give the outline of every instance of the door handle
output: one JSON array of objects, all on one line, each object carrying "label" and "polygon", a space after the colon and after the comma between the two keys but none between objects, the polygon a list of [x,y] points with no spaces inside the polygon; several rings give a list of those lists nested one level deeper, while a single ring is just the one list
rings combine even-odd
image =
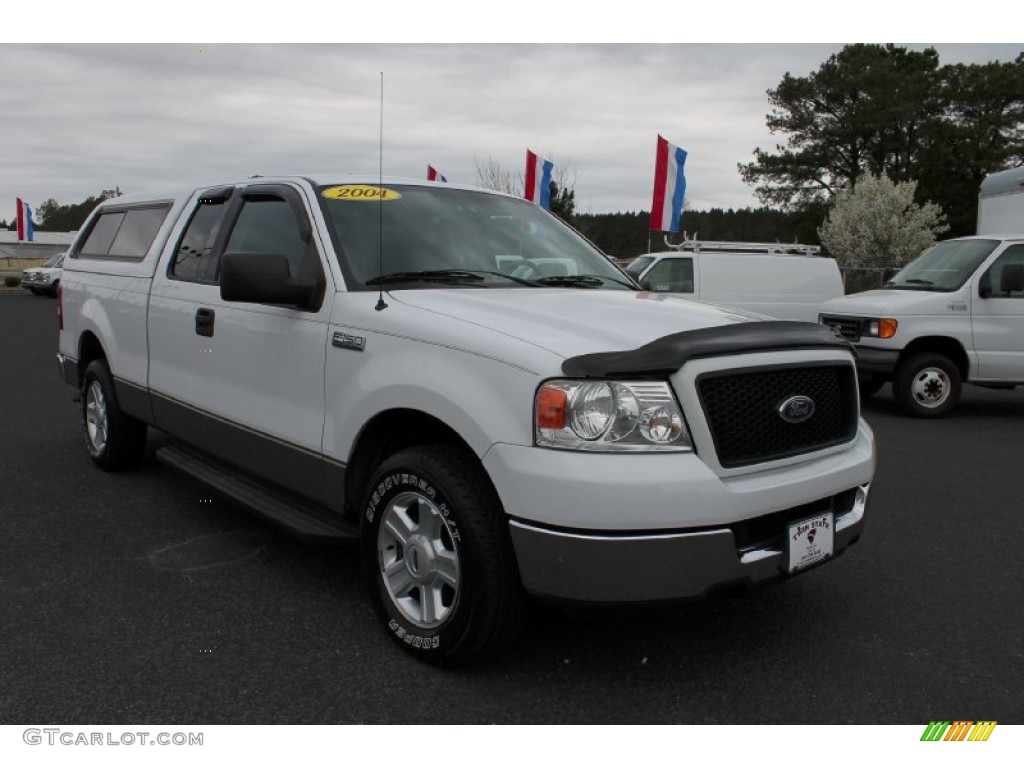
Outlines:
[{"label": "door handle", "polygon": [[214,310],[206,308],[201,308],[197,310],[195,320],[195,330],[197,335],[208,337],[214,336],[214,326],[215,314]]}]

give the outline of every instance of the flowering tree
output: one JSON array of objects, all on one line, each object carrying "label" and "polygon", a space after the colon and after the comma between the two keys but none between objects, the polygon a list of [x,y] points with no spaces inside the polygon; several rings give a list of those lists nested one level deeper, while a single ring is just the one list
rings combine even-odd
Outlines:
[{"label": "flowering tree", "polygon": [[930,202],[920,205],[913,201],[917,182],[911,181],[895,183],[885,175],[875,176],[866,173],[858,178],[855,185],[837,193],[819,235],[822,243],[835,258],[841,267],[893,267],[905,264],[935,242],[937,236],[948,229],[940,207]]}]

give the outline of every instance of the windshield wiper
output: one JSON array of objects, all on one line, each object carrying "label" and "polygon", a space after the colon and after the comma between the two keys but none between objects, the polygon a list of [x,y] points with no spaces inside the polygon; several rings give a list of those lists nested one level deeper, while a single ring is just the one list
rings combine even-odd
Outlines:
[{"label": "windshield wiper", "polygon": [[624,280],[615,277],[581,274],[583,275],[556,275],[537,278],[535,282],[538,284],[550,286],[563,286],[593,288],[597,288],[603,286],[606,281],[614,282],[634,290],[637,287]]},{"label": "windshield wiper", "polygon": [[464,270],[424,270],[422,271],[409,271],[384,274],[365,281],[365,285],[379,285],[391,283],[410,282],[482,282],[485,278]]},{"label": "windshield wiper", "polygon": [[887,287],[894,288],[905,288],[913,290],[944,290],[935,287],[934,282],[929,280],[917,278],[910,278],[900,283],[889,281],[883,284],[883,288]]},{"label": "windshield wiper", "polygon": [[536,287],[540,284],[533,281],[496,271],[455,269],[411,271],[389,273],[365,281],[365,285],[377,285],[406,282],[450,282],[455,283],[468,282],[479,283],[485,280],[485,275],[496,276],[519,284]]}]

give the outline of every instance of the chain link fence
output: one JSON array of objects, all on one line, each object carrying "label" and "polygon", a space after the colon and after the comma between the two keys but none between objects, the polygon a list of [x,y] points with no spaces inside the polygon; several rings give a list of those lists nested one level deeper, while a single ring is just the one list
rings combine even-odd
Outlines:
[{"label": "chain link fence", "polygon": [[899,271],[901,267],[870,268],[866,267],[844,267],[840,269],[846,294],[850,294],[879,288]]}]

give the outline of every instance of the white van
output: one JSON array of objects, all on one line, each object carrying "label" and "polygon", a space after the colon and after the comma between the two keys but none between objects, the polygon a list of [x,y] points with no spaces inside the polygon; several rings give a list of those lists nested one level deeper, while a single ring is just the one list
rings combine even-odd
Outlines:
[{"label": "white van", "polygon": [[910,415],[933,418],[948,413],[958,401],[963,381],[1004,390],[1024,383],[1024,236],[990,236],[960,238],[939,242],[901,270],[883,288],[834,299],[823,306],[820,319],[856,346],[861,396],[869,396],[891,380],[895,401]]},{"label": "white van", "polygon": [[836,262],[831,258],[813,255],[783,255],[776,253],[738,253],[721,250],[682,253],[676,252],[651,253],[637,257],[625,270],[648,290],[676,294],[702,302],[746,310],[779,319],[817,322],[821,303],[844,294],[842,278]]}]

